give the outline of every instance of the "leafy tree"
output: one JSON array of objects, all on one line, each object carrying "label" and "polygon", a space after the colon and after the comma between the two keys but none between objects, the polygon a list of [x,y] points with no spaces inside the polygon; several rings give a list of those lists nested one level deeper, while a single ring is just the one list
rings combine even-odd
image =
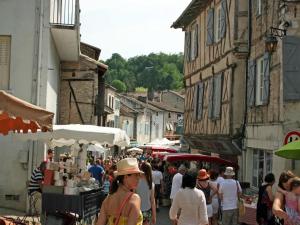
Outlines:
[{"label": "leafy tree", "polygon": [[116,88],[118,92],[124,92],[126,91],[126,87],[125,83],[119,80],[113,80],[111,84],[114,88]]},{"label": "leafy tree", "polygon": [[146,88],[150,91],[169,89],[175,90],[179,89],[183,87],[183,54],[181,53],[177,54],[153,53],[146,55],[137,56],[130,58],[127,60],[123,58],[120,54],[114,53],[110,59],[105,62],[109,67],[106,77],[107,82],[111,84],[115,80],[120,80],[125,84],[127,91],[134,91],[136,87],[141,87]]}]

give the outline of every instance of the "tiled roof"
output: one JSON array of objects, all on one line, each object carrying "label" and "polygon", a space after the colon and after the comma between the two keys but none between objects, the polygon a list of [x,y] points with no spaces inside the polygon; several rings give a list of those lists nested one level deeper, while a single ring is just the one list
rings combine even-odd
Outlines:
[{"label": "tiled roof", "polygon": [[160,109],[167,111],[179,113],[184,113],[184,111],[178,108],[173,107],[167,104],[168,103],[161,102],[149,101],[148,103]]}]

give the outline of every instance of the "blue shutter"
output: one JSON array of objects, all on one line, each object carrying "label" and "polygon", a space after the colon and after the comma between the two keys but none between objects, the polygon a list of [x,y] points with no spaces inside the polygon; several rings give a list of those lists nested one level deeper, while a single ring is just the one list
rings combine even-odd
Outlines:
[{"label": "blue shutter", "polygon": [[194,45],[194,49],[195,47],[194,52],[194,58],[197,58],[198,57],[199,43],[199,39],[198,41],[199,36],[198,34],[199,30],[198,28],[198,24],[196,24],[195,28],[195,32],[194,43],[195,41]]},{"label": "blue shutter", "polygon": [[284,101],[295,100],[300,100],[300,45],[300,39],[299,37],[291,36],[286,36],[283,40],[283,93],[283,97]]},{"label": "blue shutter", "polygon": [[220,23],[221,27],[221,36],[219,37],[223,38],[225,37],[226,31],[226,20],[227,4],[227,0],[223,0],[221,3],[221,11],[220,15],[221,25]]},{"label": "blue shutter", "polygon": [[264,104],[268,104],[269,100],[270,84],[270,55],[269,53],[265,53],[263,59],[263,69],[264,67],[263,76],[263,85],[262,102]]},{"label": "blue shutter", "polygon": [[208,118],[211,118],[209,119],[213,118],[213,95],[214,89],[213,82],[213,78],[212,78],[208,81],[209,83],[209,88],[210,86],[209,93],[209,97],[208,112]]},{"label": "blue shutter", "polygon": [[219,119],[221,114],[221,110],[222,92],[222,74],[217,74],[219,75],[214,76],[213,81],[213,118],[215,119]]},{"label": "blue shutter", "polygon": [[198,85],[195,85],[194,88],[194,92],[193,107],[193,113],[195,121],[197,119],[198,105],[198,92],[199,94],[198,89]]},{"label": "blue shutter", "polygon": [[248,64],[248,69],[247,86],[247,101],[248,107],[253,107],[255,104],[255,88],[256,82],[255,84],[256,72],[256,62],[254,60],[250,60]]},{"label": "blue shutter", "polygon": [[197,106],[198,104],[197,120],[201,120],[202,119],[203,109],[203,98],[204,86],[203,82],[202,82],[198,84],[198,102]]},{"label": "blue shutter", "polygon": [[214,40],[214,9],[209,9],[207,15],[207,37],[206,44],[209,45],[213,44]]}]

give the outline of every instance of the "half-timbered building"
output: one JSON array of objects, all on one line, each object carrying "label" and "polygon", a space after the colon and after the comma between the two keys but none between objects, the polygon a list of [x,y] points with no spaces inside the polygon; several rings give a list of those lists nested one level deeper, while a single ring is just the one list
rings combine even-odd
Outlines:
[{"label": "half-timbered building", "polygon": [[247,44],[247,1],[241,0],[193,0],[177,20],[173,23],[172,27],[177,28],[181,28],[185,33],[185,46],[184,77],[186,90],[184,124],[184,138],[190,145],[192,152],[206,152],[217,153],[223,157],[227,157],[233,160],[239,158],[236,156],[241,155],[242,132],[244,124],[245,100],[245,91]]},{"label": "half-timbered building", "polygon": [[300,3],[295,1],[259,0],[251,0],[249,6],[250,12],[249,17],[250,35],[249,42],[251,47],[247,77],[247,119],[245,147],[248,150],[244,152],[244,178],[251,183],[252,188],[258,188],[267,173],[272,172],[278,177],[281,172],[288,169],[299,171],[300,165],[292,160],[286,160],[275,155],[274,152],[284,144],[299,138],[300,134],[300,123],[299,125],[300,106],[299,102],[300,98],[300,78],[299,74],[300,56]]}]

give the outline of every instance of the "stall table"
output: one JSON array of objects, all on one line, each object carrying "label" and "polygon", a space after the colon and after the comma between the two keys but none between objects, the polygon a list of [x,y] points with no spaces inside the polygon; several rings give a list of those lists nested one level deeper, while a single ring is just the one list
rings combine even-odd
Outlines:
[{"label": "stall table", "polygon": [[50,214],[61,213],[73,213],[77,215],[79,220],[87,220],[93,216],[97,216],[98,212],[99,213],[102,202],[105,198],[104,192],[98,189],[99,190],[93,190],[85,192],[82,192],[78,195],[68,195],[53,193],[42,193],[42,214],[46,216]]},{"label": "stall table", "polygon": [[251,204],[244,203],[245,209],[245,213],[244,215],[239,217],[239,221],[241,224],[254,225],[258,225],[256,221],[256,205],[252,204]]}]

